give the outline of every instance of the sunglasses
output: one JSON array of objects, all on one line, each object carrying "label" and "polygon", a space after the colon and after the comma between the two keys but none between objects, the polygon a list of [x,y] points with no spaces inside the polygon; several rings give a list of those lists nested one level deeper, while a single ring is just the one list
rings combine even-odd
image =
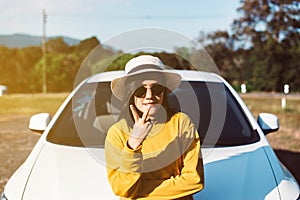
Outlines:
[{"label": "sunglasses", "polygon": [[[152,94],[155,96],[161,96],[159,95],[163,94],[164,90],[164,86],[158,84],[154,84],[151,88],[148,89],[151,89]],[[140,86],[142,87],[137,88],[134,93],[134,97],[135,96],[139,98],[142,98],[146,96],[147,90],[148,88],[145,88],[144,86]]]}]

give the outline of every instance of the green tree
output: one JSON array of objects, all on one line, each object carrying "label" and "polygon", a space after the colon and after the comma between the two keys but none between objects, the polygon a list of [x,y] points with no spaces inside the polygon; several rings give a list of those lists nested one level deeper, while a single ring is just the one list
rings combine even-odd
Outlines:
[{"label": "green tree", "polygon": [[226,77],[227,81],[233,84],[236,82],[243,82],[244,74],[240,64],[240,60],[241,58],[240,54],[241,50],[234,50],[234,39],[228,32],[224,31],[217,31],[212,33],[206,34],[202,33],[201,38],[200,36],[199,41],[204,45],[206,50],[213,60],[218,68],[218,69],[222,76]]},{"label": "green tree", "polygon": [[241,7],[238,8],[238,11],[241,17],[233,21],[233,31],[236,38],[246,42],[241,43],[246,46],[253,45],[261,45],[265,41],[271,38],[279,42],[285,40],[293,42],[296,40],[296,44],[299,40],[299,30],[300,26],[299,17],[299,13],[300,5],[299,0],[241,0]]},{"label": "green tree", "polygon": [[300,56],[295,47],[299,46],[300,37],[299,6],[299,1],[291,0],[280,1],[278,0],[247,0],[242,2],[242,6],[238,9],[242,17],[233,22],[234,38],[235,36],[239,42],[244,39],[243,47],[250,48],[244,56],[244,67],[252,67],[250,80],[250,84],[257,90],[274,91],[282,91],[282,86],[286,83],[292,81],[295,85],[295,81],[292,80],[292,76],[288,77],[287,75],[296,73],[299,69],[299,62],[292,58],[297,55]]},{"label": "green tree", "polygon": [[59,38],[54,38],[47,41],[47,52],[52,53],[71,53],[73,49],[73,48],[68,45],[63,39],[62,37],[57,37]]},{"label": "green tree", "polygon": [[232,29],[228,32],[216,32],[208,35],[205,39],[205,47],[215,61],[221,72],[230,83],[236,83],[247,82],[249,87],[254,90],[277,91],[282,91],[283,84],[288,83],[292,83],[294,91],[300,89],[300,83],[294,74],[299,74],[299,67],[300,24],[300,5],[299,0],[242,0],[241,5],[238,9],[239,14],[239,18],[235,19],[232,24]]},{"label": "green tree", "polygon": [[31,76],[30,72],[35,65],[41,57],[41,51],[39,47],[29,47],[17,49],[17,48],[10,49],[6,47],[0,47],[0,76],[1,84],[7,85],[10,93],[21,92],[30,92],[31,84],[34,81]]}]

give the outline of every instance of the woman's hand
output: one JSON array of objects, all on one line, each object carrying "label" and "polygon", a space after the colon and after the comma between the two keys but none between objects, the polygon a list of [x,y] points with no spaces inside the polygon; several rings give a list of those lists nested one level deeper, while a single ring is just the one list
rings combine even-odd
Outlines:
[{"label": "woman's hand", "polygon": [[128,145],[133,149],[136,149],[144,140],[148,134],[152,127],[152,123],[150,122],[149,117],[150,105],[143,114],[141,118],[139,116],[137,112],[137,111],[133,105],[130,105],[131,112],[132,112],[135,123],[133,127],[133,128],[132,132],[128,141]]}]

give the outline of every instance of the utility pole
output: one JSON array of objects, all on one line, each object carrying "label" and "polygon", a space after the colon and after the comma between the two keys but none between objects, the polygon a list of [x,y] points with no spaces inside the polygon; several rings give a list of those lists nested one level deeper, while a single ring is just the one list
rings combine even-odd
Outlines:
[{"label": "utility pole", "polygon": [[42,75],[43,77],[42,89],[44,94],[48,93],[47,92],[47,72],[46,68],[47,70],[46,55],[46,25],[47,15],[45,9],[42,10],[43,18],[43,28],[42,45],[43,61]]}]

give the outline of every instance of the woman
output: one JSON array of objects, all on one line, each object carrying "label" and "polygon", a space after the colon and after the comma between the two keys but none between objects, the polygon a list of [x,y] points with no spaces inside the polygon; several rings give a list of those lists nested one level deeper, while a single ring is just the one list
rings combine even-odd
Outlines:
[{"label": "woman", "polygon": [[170,72],[165,71],[163,63],[156,57],[148,55],[144,55],[131,59],[125,66],[125,76],[113,80],[111,84],[111,88],[114,95],[122,101],[123,107],[121,111],[120,120],[109,129],[106,140],[105,147],[108,179],[114,193],[124,199],[194,199],[191,195],[203,189],[203,166],[200,154],[200,140],[197,131],[187,115],[180,112],[175,112],[170,109],[168,105],[167,96],[170,92],[178,87],[181,81],[180,75]]}]

